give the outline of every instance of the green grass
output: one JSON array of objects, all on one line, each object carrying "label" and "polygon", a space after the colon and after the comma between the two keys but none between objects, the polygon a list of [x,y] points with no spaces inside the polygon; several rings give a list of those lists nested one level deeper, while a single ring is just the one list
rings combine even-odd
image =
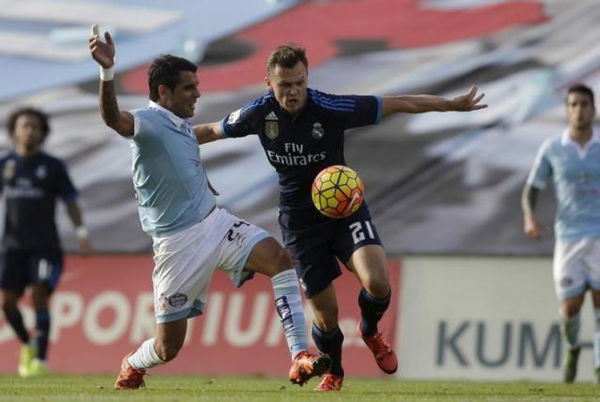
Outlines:
[{"label": "green grass", "polygon": [[114,376],[53,375],[37,379],[22,379],[16,376],[0,375],[0,401],[166,401],[180,402],[189,401],[330,401],[477,401],[590,401],[597,400],[600,393],[600,387],[590,383],[568,385],[533,383],[499,383],[422,381],[366,380],[347,378],[342,392],[318,393],[311,391],[318,382],[315,378],[305,387],[292,386],[283,379],[248,377],[221,377],[169,376],[163,375],[147,376],[147,388],[136,391],[116,391],[112,389]]}]

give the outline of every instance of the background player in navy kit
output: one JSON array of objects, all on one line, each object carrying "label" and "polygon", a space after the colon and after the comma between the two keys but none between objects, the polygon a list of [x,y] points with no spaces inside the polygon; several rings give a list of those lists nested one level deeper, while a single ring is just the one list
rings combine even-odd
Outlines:
[{"label": "background player in navy kit", "polygon": [[[8,119],[7,130],[15,148],[0,160],[0,189],[4,195],[6,202],[4,237],[2,241],[3,251],[0,262],[0,303],[5,316],[21,342],[22,346],[18,371],[22,377],[46,374],[46,358],[50,325],[49,302],[50,295],[56,286],[62,271],[63,256],[55,222],[55,202],[58,197],[65,202],[68,214],[75,227],[82,252],[87,253],[91,250],[86,229],[83,225],[81,211],[77,201],[77,193],[62,161],[41,151],[41,147],[50,130],[47,114],[32,108],[22,108],[12,113]],[[30,335],[24,326],[22,317],[17,304],[26,287],[30,287],[35,317],[35,342],[30,342]]]},{"label": "background player in navy kit", "polygon": [[417,113],[432,111],[469,111],[484,108],[479,102],[484,95],[477,95],[477,89],[473,88],[466,94],[450,99],[428,95],[406,96],[340,96],[323,93],[307,87],[308,64],[303,47],[292,44],[277,46],[267,61],[266,83],[270,92],[227,116],[223,121],[195,126],[195,131],[201,142],[208,142],[223,138],[258,134],[267,157],[278,173],[281,191],[279,220],[285,244],[295,257],[297,271],[315,317],[312,336],[321,352],[329,354],[333,361],[331,373],[325,376],[316,389],[320,391],[341,390],[344,373],[341,363],[341,350],[343,335],[338,326],[338,306],[332,281],[341,274],[336,257],[357,276],[362,286],[358,299],[361,312],[360,334],[373,353],[379,367],[385,372],[391,374],[397,370],[397,359],[390,345],[377,328],[377,324],[389,305],[391,293],[385,254],[365,203],[353,216],[339,220],[331,220],[319,214],[312,204],[310,190],[311,182],[320,170],[331,165],[344,164],[344,133],[346,129],[378,123],[382,117],[398,112]]}]

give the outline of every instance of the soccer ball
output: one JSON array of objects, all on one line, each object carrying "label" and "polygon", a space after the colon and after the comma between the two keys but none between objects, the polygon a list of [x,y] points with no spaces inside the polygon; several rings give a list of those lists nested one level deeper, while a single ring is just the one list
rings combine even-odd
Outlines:
[{"label": "soccer ball", "polygon": [[364,188],[363,183],[356,172],[347,166],[339,165],[333,165],[322,170],[314,179],[311,190],[312,199],[313,203],[319,212],[327,217],[337,219],[347,217],[356,212],[362,204],[364,197]]}]

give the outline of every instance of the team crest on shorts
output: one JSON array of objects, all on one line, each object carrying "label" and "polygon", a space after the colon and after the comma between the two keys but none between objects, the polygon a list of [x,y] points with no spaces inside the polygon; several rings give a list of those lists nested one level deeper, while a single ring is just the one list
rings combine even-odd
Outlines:
[{"label": "team crest on shorts", "polygon": [[265,135],[271,140],[273,140],[278,137],[279,133],[279,130],[278,119],[274,112],[270,112],[265,118]]},{"label": "team crest on shorts", "polygon": [[568,287],[573,284],[573,279],[569,277],[563,277],[560,282],[560,286],[564,288]]},{"label": "team crest on shorts", "polygon": [[180,293],[175,293],[167,298],[169,305],[175,308],[181,307],[181,306],[185,305],[188,299],[189,298],[185,295]]},{"label": "team crest on shorts", "polygon": [[313,124],[312,133],[313,138],[317,139],[318,140],[324,137],[324,130],[320,122],[316,122]]}]

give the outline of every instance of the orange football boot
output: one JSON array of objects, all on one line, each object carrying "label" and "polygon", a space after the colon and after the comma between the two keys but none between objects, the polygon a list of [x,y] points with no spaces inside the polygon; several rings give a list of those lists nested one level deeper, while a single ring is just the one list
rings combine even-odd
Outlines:
[{"label": "orange football boot", "polygon": [[373,354],[377,364],[381,370],[388,374],[392,374],[397,371],[398,365],[397,358],[395,353],[387,340],[384,338],[382,333],[378,331],[371,335],[363,335],[360,329],[360,325],[359,323],[358,333],[369,348]]},{"label": "orange football boot", "polygon": [[134,353],[129,353],[124,357],[122,361],[121,370],[115,383],[115,389],[137,389],[146,385],[143,378],[147,371],[143,369],[139,369],[132,367],[128,362],[128,358]]},{"label": "orange football boot", "polygon": [[315,376],[320,376],[329,370],[332,362],[329,356],[325,354],[318,355],[314,355],[304,350],[296,355],[292,363],[289,373],[290,382],[302,386],[311,378]]},{"label": "orange football boot", "polygon": [[344,377],[328,373],[323,376],[323,377],[319,385],[315,389],[315,391],[340,391],[342,387]]}]

